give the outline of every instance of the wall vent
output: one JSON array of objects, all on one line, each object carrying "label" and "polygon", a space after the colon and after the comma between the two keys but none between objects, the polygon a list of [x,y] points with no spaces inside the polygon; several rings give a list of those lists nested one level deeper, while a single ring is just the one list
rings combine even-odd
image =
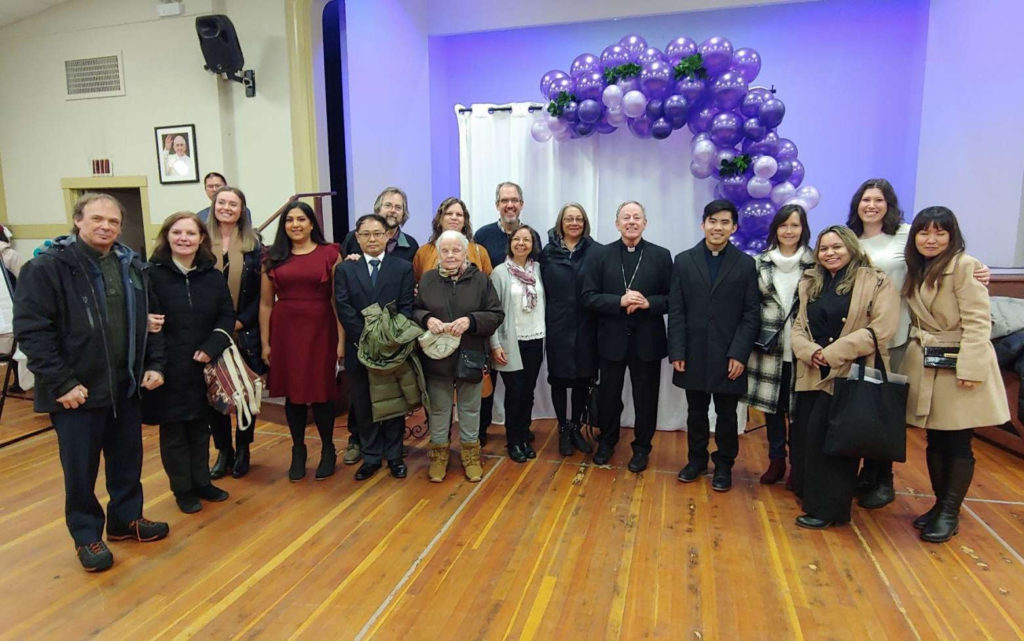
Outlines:
[{"label": "wall vent", "polygon": [[71,60],[65,60],[66,86],[66,99],[70,100],[119,96],[125,96],[124,84],[123,63],[121,54]]}]

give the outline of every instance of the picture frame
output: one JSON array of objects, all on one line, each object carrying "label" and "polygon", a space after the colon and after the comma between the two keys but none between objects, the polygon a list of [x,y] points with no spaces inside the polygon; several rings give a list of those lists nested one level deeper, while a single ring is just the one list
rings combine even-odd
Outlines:
[{"label": "picture frame", "polygon": [[194,124],[162,126],[154,127],[159,179],[161,184],[196,183],[200,181],[196,140],[196,133]]}]

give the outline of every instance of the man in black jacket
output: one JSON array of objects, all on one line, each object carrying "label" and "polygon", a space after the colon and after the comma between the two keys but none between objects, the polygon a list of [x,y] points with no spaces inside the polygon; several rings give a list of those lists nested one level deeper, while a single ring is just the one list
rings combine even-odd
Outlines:
[{"label": "man in black jacket", "polygon": [[711,457],[716,464],[711,489],[724,492],[731,488],[731,470],[738,452],[737,403],[747,388],[745,367],[759,329],[760,319],[760,302],[755,261],[730,244],[729,238],[738,228],[736,207],[728,200],[715,200],[705,207],[701,225],[706,239],[677,256],[673,267],[668,309],[669,357],[673,366],[673,384],[685,389],[688,407],[687,430],[689,461],[677,477],[683,482],[692,482],[707,471],[710,424],[708,410],[713,395],[717,417],[715,435],[717,450]]},{"label": "man in black jacket", "polygon": [[66,521],[83,567],[88,571],[102,571],[113,565],[113,556],[102,540],[105,516],[94,492],[101,450],[106,464],[106,483],[109,494],[106,527],[108,540],[154,541],[168,535],[168,525],[142,518],[143,496],[141,481],[142,455],[140,389],[154,390],[163,383],[164,356],[162,335],[147,333],[147,314],[150,308],[151,292],[144,265],[131,249],[117,242],[124,217],[123,205],[107,194],[86,193],[75,203],[73,235],[62,237],[23,267],[15,298],[14,331],[19,345],[28,358],[28,365],[36,377],[35,410],[49,413],[56,431],[66,490]]},{"label": "man in black jacket", "polygon": [[411,263],[386,254],[387,230],[385,218],[375,214],[361,216],[356,224],[356,236],[362,251],[358,260],[344,260],[335,269],[335,300],[338,316],[345,330],[346,345],[345,366],[351,385],[351,406],[355,415],[358,434],[363,462],[355,475],[356,480],[367,480],[382,467],[382,459],[386,457],[392,477],[405,478],[408,471],[402,457],[402,441],[404,434],[404,417],[397,417],[377,422],[373,421],[371,396],[367,368],[358,360],[358,345],[365,324],[361,311],[375,303],[382,307],[394,301],[397,311],[412,319],[412,307],[414,296],[414,281]]},{"label": "man in black jacket", "polygon": [[671,256],[667,249],[642,239],[647,220],[643,206],[634,200],[619,205],[616,217],[616,227],[622,236],[619,240],[593,250],[593,255],[587,258],[582,295],[585,307],[594,314],[597,321],[600,383],[599,404],[600,437],[593,461],[601,466],[609,462],[619,437],[625,370],[629,369],[636,417],[634,430],[633,455],[628,465],[629,471],[640,472],[647,468],[652,438],[656,429],[661,361],[667,354],[664,315],[667,309]]}]

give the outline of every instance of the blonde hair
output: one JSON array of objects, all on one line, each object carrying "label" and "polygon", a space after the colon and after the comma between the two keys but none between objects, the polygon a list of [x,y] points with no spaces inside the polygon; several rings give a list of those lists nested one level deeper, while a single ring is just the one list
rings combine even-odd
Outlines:
[{"label": "blonde hair", "polygon": [[856,235],[850,228],[843,225],[834,225],[824,229],[818,234],[814,252],[815,266],[811,272],[811,282],[808,288],[808,300],[813,301],[823,292],[827,272],[829,271],[820,264],[820,253],[822,238],[827,234],[832,233],[838,236],[845,246],[850,256],[850,261],[844,274],[836,289],[836,294],[845,295],[852,291],[859,267],[873,267],[870,258],[862,248]]},{"label": "blonde hair", "polygon": [[228,186],[224,186],[215,192],[212,206],[211,206],[208,219],[208,234],[212,245],[218,252],[221,245],[220,224],[216,217],[215,209],[217,197],[222,193],[226,192],[234,194],[241,201],[241,212],[235,226],[235,232],[240,239],[242,252],[248,252],[259,247],[261,243],[259,235],[253,227],[250,218],[245,211],[247,207],[245,195],[239,188]]}]

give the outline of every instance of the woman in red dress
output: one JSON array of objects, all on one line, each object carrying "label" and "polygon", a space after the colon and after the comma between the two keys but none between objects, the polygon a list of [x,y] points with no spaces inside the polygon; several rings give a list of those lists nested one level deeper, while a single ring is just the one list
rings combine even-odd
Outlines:
[{"label": "woman in red dress", "polygon": [[269,250],[263,270],[259,316],[263,359],[269,366],[269,394],[286,398],[285,411],[293,442],[289,479],[294,482],[305,477],[307,452],[304,442],[307,409],[310,404],[322,444],[321,459],[314,476],[318,480],[326,479],[335,472],[336,454],[333,439],[335,381],[337,360],[343,356],[343,335],[335,314],[333,300],[333,272],[340,255],[339,247],[326,241],[311,207],[296,200],[290,203]]}]

